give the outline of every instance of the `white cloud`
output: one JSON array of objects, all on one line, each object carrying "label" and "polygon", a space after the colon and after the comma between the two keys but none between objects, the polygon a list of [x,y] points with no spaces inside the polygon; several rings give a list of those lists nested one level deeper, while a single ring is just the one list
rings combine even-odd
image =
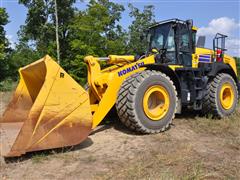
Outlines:
[{"label": "white cloud", "polygon": [[10,47],[14,49],[15,48],[15,44],[13,40],[13,35],[6,35],[6,37],[8,40],[10,44]]},{"label": "white cloud", "polygon": [[233,31],[240,27],[240,25],[233,19],[226,17],[222,17],[215,19],[211,20],[207,27],[203,27],[199,28],[198,33],[198,35],[206,35],[204,36],[211,35],[215,35],[217,33],[221,33],[226,35],[230,35]]},{"label": "white cloud", "polygon": [[234,38],[230,39],[227,39],[226,42],[226,47],[230,53],[231,52],[234,56],[236,56],[240,57],[240,38]]},{"label": "white cloud", "polygon": [[208,48],[212,48],[212,40],[217,32],[218,33],[224,34],[228,36],[226,40],[227,55],[228,54],[234,56],[240,56],[240,36],[239,38],[240,32],[240,26],[239,22],[236,22],[236,20],[231,18],[225,17],[219,17],[221,18],[217,18],[210,21],[208,25],[204,27],[200,27],[198,30],[198,37],[199,35],[206,36],[207,38],[207,42]]}]

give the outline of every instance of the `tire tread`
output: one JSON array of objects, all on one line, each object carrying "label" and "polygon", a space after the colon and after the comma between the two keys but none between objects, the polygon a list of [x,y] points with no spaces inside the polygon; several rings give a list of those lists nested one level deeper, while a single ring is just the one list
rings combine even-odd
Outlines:
[{"label": "tire tread", "polygon": [[[177,101],[178,101],[176,88],[175,87],[173,82],[166,74],[156,71],[146,70],[141,72],[133,74],[124,81],[119,91],[118,97],[116,103],[116,107],[118,115],[120,120],[124,125],[132,130],[145,134],[147,134],[158,133],[166,130],[169,126],[173,119],[174,119],[177,108]],[[141,124],[138,119],[134,110],[134,98],[138,88],[143,81],[148,77],[154,75],[158,75],[168,80],[174,89],[175,96],[176,100],[176,106],[175,110],[171,119],[165,126],[160,129],[155,130],[146,128],[146,127]]]}]

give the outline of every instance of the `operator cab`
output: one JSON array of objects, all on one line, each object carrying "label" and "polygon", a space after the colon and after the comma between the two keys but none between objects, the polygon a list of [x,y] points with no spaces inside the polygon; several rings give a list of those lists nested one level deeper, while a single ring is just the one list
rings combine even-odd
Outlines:
[{"label": "operator cab", "polygon": [[172,19],[170,20],[164,21],[157,23],[149,28],[147,35],[148,44],[149,48],[148,49],[148,53],[156,52],[156,62],[159,63],[166,64],[183,65],[187,67],[192,67],[192,54],[195,53],[196,30],[193,30],[192,20],[183,21],[176,19]]}]

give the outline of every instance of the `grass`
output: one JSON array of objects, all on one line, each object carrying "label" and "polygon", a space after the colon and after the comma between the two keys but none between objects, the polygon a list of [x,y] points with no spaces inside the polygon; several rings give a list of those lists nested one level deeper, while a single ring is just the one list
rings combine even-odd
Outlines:
[{"label": "grass", "polygon": [[238,77],[240,80],[240,58],[235,58],[237,66],[238,72]]},{"label": "grass", "polygon": [[[132,161],[129,161],[122,165],[120,169],[114,170],[106,175],[101,175],[99,179],[168,179],[194,180],[207,179],[237,179],[239,164],[231,158],[237,155],[240,149],[240,136],[239,132],[240,128],[240,104],[239,104],[235,113],[228,117],[223,119],[214,119],[196,116],[195,118],[187,119],[175,119],[181,121],[176,126],[182,124],[196,135],[196,139],[192,138],[190,142],[188,140],[184,141],[174,140],[163,142],[159,142],[159,147],[154,150],[150,149],[149,151],[144,152],[144,155],[137,155],[137,158]],[[199,137],[206,137],[210,142],[197,142]],[[203,143],[201,146],[203,152],[196,151],[196,147],[195,146],[200,144]],[[224,151],[223,157],[218,157],[219,149]],[[171,136],[171,129],[165,133]],[[212,142],[211,141],[216,139],[217,138],[219,142]],[[210,145],[210,147],[205,147],[204,144]],[[157,137],[155,141],[159,141],[159,137]]]},{"label": "grass", "polygon": [[48,160],[52,158],[59,158],[67,160],[70,159],[70,160],[74,158],[73,156],[75,156],[67,153],[67,152],[71,152],[72,147],[62,147],[64,148],[60,148],[54,149],[44,150],[40,152],[32,152],[29,156],[31,159],[33,163],[40,163],[46,160]]},{"label": "grass", "polygon": [[0,82],[0,91],[4,92],[11,91],[14,89],[15,89],[15,88],[17,84],[17,82],[15,82],[10,79],[6,79],[6,80]]},{"label": "grass", "polygon": [[239,135],[240,125],[239,116],[240,118],[240,105],[238,105],[235,112],[231,115],[225,118],[221,119],[216,119],[201,117],[197,117],[196,116],[195,121],[189,120],[190,125],[192,129],[196,131],[196,132],[213,134],[214,135],[223,137],[224,136],[227,134],[227,136],[237,136]]},{"label": "grass", "polygon": [[[133,163],[129,163],[126,167],[119,171],[114,171],[108,174],[101,177],[99,178],[104,179],[131,179],[135,180],[140,179],[173,179],[192,180],[196,180],[204,178],[205,174],[205,170],[200,160],[192,161],[188,161],[186,155],[180,162],[179,159],[175,161],[174,159],[167,155],[164,159],[160,156],[153,156],[149,155],[149,156],[142,157],[137,160],[137,161]],[[186,160],[185,162],[183,161]]]},{"label": "grass", "polygon": [[49,159],[49,158],[48,154],[47,154],[43,152],[41,153],[36,154],[31,157],[31,161],[34,163],[40,163],[44,161]]},{"label": "grass", "polygon": [[188,172],[190,173],[187,173],[180,178],[183,180],[196,180],[203,179],[206,175],[206,173],[205,172],[201,161],[197,162],[195,162],[192,167],[188,169]]},{"label": "grass", "polygon": [[139,155],[132,161],[127,162],[121,165],[122,168],[113,171],[107,174],[103,175],[98,178],[102,179],[131,179],[135,180],[140,179],[167,179],[172,180],[170,179],[195,180],[202,179],[205,174],[205,170],[203,164],[201,160],[194,152],[191,146],[187,145],[184,143],[178,143],[176,142],[174,146],[170,147],[166,145],[164,150],[160,149],[146,151],[143,155]]}]

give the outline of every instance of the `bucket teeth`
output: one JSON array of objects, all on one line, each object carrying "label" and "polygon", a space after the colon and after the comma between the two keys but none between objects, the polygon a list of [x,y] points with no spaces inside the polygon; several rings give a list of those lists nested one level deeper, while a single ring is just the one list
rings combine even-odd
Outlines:
[{"label": "bucket teeth", "polygon": [[27,152],[69,146],[78,144],[87,138],[88,134],[91,132],[92,118],[88,93],[76,82],[53,60],[48,56],[47,56],[19,70],[20,76],[20,81],[11,101],[9,104],[0,121],[1,144],[1,156],[18,156]]}]

